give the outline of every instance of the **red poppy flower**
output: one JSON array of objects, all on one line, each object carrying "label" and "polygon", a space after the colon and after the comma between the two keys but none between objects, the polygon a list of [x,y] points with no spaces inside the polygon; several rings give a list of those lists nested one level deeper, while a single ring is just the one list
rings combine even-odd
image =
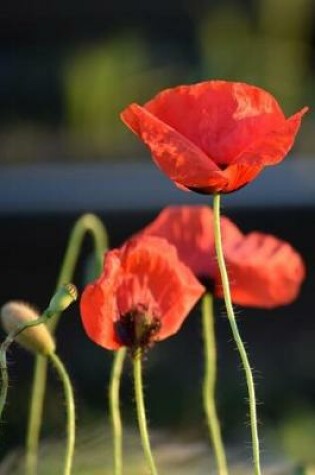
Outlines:
[{"label": "red poppy flower", "polygon": [[[305,267],[301,257],[290,244],[271,235],[253,232],[234,243],[230,242],[224,249],[225,258],[229,274],[232,298],[233,302],[245,306],[265,308],[272,308],[288,304],[295,300],[299,292],[301,284],[305,277]],[[223,296],[223,290],[221,285],[220,276],[218,271],[216,281],[216,292],[217,296]]]},{"label": "red poppy flower", "polygon": [[134,349],[140,346],[145,348],[155,342],[166,338],[177,332],[188,314],[201,296],[205,289],[198,281],[188,267],[183,264],[178,258],[176,248],[163,239],[149,236],[144,236],[130,240],[120,249],[112,250],[106,254],[103,272],[99,279],[85,288],[81,300],[81,314],[85,330],[91,339],[104,348],[115,350],[122,346],[126,346]]},{"label": "red poppy flower", "polygon": [[185,85],[163,91],[143,106],[133,103],[122,112],[121,118],[130,129],[141,138],[151,151],[154,160],[164,173],[170,177],[179,187],[203,193],[227,193],[239,189],[254,179],[266,165],[274,165],[281,162],[292,146],[306,108],[286,119],[276,100],[267,92],[259,88],[244,83],[220,81],[209,81],[191,85]]},{"label": "red poppy flower", "polygon": [[[301,257],[289,244],[270,235],[259,233],[252,233],[245,235],[227,217],[221,217],[221,229],[224,253],[229,274],[232,298],[233,302],[240,305],[262,308],[270,308],[291,303],[297,297],[302,282],[305,276],[305,268]],[[223,296],[220,276],[215,256],[213,225],[213,213],[210,207],[202,206],[180,206],[165,208],[152,223],[142,230],[143,234],[164,237],[177,247],[179,258],[200,278],[207,278],[212,280],[215,287],[215,294],[219,297]]]}]

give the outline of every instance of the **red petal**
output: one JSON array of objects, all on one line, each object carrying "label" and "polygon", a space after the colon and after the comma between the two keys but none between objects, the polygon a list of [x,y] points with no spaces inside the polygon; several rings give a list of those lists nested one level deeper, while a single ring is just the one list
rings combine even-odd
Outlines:
[{"label": "red petal", "polygon": [[[268,308],[289,304],[297,297],[302,282],[305,276],[305,270],[303,262],[299,254],[287,243],[272,236],[254,232],[246,236],[235,245],[225,247],[225,257],[230,279],[233,302],[245,306]],[[216,294],[222,297],[223,293],[218,274]]]},{"label": "red petal", "polygon": [[285,121],[277,128],[268,132],[268,133],[253,143],[236,158],[235,163],[247,166],[261,166],[274,165],[282,161],[292,147],[297,133],[300,127],[303,115],[308,111],[307,106],[300,111]]},{"label": "red petal", "polygon": [[191,85],[181,86],[163,91],[144,106],[149,112],[174,129],[198,147],[217,164],[226,165],[232,163],[239,154],[267,132],[274,129],[284,121],[284,116],[276,100],[267,92],[262,89],[243,83],[220,81],[211,81]]},{"label": "red petal", "polygon": [[155,339],[160,340],[176,333],[191,310],[201,296],[205,289],[197,280],[189,269],[178,258],[176,249],[165,240],[160,238],[149,236],[140,236],[133,239],[126,244],[122,250],[122,268],[125,275],[131,275],[138,280],[140,290],[138,295],[133,298],[140,303],[146,303],[142,301],[145,292],[147,296],[149,290],[151,297],[158,306],[162,324],[160,330]]},{"label": "red petal", "polygon": [[[165,238],[176,247],[180,259],[193,271],[196,276],[201,277],[214,278],[216,269],[216,264],[214,252],[213,213],[211,208],[206,206],[171,206],[164,209],[151,224],[146,227],[141,233]],[[222,236],[224,243],[237,240],[242,234],[238,229],[231,221],[222,216],[221,222]]]},{"label": "red petal", "polygon": [[[218,167],[197,147],[185,137],[143,108],[136,104],[132,104],[122,112],[121,117],[128,127],[141,138],[150,149],[154,160],[161,170],[173,180],[185,186],[190,187],[206,185],[209,177],[220,172]],[[220,179],[220,173],[217,178]]]},{"label": "red petal", "polygon": [[109,251],[105,257],[105,267],[102,276],[95,282],[87,286],[82,295],[80,304],[80,308],[83,325],[87,334],[94,342],[103,347],[110,350],[117,350],[121,345],[118,340],[114,328],[114,323],[118,317],[116,298],[115,294],[119,275],[119,252],[115,251]]},{"label": "red petal", "polygon": [[263,168],[262,166],[254,165],[240,164],[236,163],[238,164],[231,165],[225,170],[221,173],[227,181],[226,185],[220,189],[215,188],[210,193],[218,192],[225,193],[229,193],[238,190],[252,181],[259,175]]}]

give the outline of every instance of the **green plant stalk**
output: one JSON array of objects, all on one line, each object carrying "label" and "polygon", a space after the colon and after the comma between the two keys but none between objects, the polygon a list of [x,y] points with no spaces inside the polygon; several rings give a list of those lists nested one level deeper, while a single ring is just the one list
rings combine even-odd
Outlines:
[{"label": "green plant stalk", "polygon": [[121,376],[126,354],[126,348],[123,347],[116,351],[114,356],[109,387],[109,399],[110,413],[113,437],[114,451],[114,475],[122,475],[122,425],[120,412],[119,397]]},{"label": "green plant stalk", "polygon": [[62,362],[55,352],[49,355],[50,360],[57,372],[63,384],[66,403],[67,419],[67,439],[65,459],[64,466],[63,475],[71,475],[71,471],[72,469],[74,452],[75,442],[75,408],[73,391],[70,379],[64,366]]},{"label": "green plant stalk", "polygon": [[19,325],[16,329],[9,333],[5,339],[2,343],[0,347],[0,360],[1,374],[2,382],[1,380],[0,399],[0,421],[6,403],[9,381],[8,373],[7,368],[7,362],[6,355],[8,350],[10,346],[14,341],[16,337],[26,329],[32,327],[36,326],[40,324],[46,323],[50,317],[50,315],[44,312],[42,316],[35,320]]},{"label": "green plant stalk", "polygon": [[[94,242],[95,255],[97,264],[97,276],[101,273],[103,262],[103,257],[104,251],[108,249],[108,237],[106,229],[101,220],[96,216],[92,214],[85,214],[78,219],[71,232],[66,252],[63,261],[57,283],[56,290],[64,284],[71,282],[79,256],[83,241],[86,236],[89,232]],[[48,325],[51,331],[54,333],[60,317],[59,313],[53,318],[51,319]]]},{"label": "green plant stalk", "polygon": [[6,353],[7,352],[2,350],[2,344],[1,346],[0,357],[1,379],[0,401],[0,423],[2,419],[2,414],[5,406],[7,397],[9,382],[7,367]]},{"label": "green plant stalk", "polygon": [[154,460],[150,444],[145,411],[144,399],[143,394],[142,371],[142,351],[139,347],[135,352],[133,358],[133,368],[134,380],[135,398],[137,411],[137,415],[140,434],[143,449],[145,456],[151,475],[158,475],[157,469]]},{"label": "green plant stalk", "polygon": [[43,403],[45,395],[47,376],[47,371],[48,361],[46,357],[38,355],[35,359],[35,366],[33,378],[32,391],[29,412],[29,417],[26,438],[25,472],[25,475],[32,475],[37,474],[38,457],[39,437],[42,423],[43,409]]},{"label": "green plant stalk", "polygon": [[213,310],[213,299],[211,293],[206,293],[202,300],[202,328],[204,348],[204,368],[203,391],[203,401],[210,438],[213,446],[217,469],[219,475],[228,475],[228,467],[221,432],[219,418],[217,413],[215,400],[216,378],[216,347],[215,330]]},{"label": "green plant stalk", "polygon": [[236,345],[240,355],[245,374],[249,398],[250,420],[253,456],[254,471],[255,475],[261,475],[260,460],[260,455],[258,429],[257,416],[256,399],[254,382],[252,372],[244,344],[241,338],[238,328],[234,313],[231,296],[229,281],[224,258],[220,225],[220,194],[215,194],[213,199],[214,219],[214,228],[215,246],[218,264],[220,272],[223,289],[225,304],[228,318]]},{"label": "green plant stalk", "polygon": [[[73,276],[78,259],[83,240],[86,234],[90,233],[94,241],[95,254],[99,273],[101,272],[104,252],[108,247],[108,238],[106,229],[100,219],[92,214],[85,214],[78,219],[74,226],[70,235],[66,252],[63,261],[57,283],[56,290],[63,284],[72,281]],[[39,356],[36,356],[35,367],[33,379],[31,400],[28,425],[26,437],[26,446],[25,475],[34,475],[37,470],[37,457],[40,432],[42,421],[43,407],[47,376],[47,359]],[[53,334],[56,329],[60,315],[57,314],[53,319],[51,319],[48,326]]]}]

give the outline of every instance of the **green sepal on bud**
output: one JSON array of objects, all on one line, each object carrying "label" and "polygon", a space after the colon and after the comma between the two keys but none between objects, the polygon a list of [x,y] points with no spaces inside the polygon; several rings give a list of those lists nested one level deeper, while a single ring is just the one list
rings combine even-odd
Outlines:
[{"label": "green sepal on bud", "polygon": [[[13,338],[13,339],[26,349],[34,353],[46,356],[54,353],[56,347],[55,342],[47,327],[43,322],[39,324],[26,328]],[[0,313],[3,329],[9,334],[13,333],[29,323],[39,319],[39,314],[30,306],[23,302],[11,301],[2,306]]]},{"label": "green sepal on bud", "polygon": [[73,284],[69,283],[70,284],[65,284],[58,289],[50,301],[49,305],[45,313],[48,313],[52,315],[61,313],[69,307],[73,302],[77,300],[78,296],[77,288]]}]

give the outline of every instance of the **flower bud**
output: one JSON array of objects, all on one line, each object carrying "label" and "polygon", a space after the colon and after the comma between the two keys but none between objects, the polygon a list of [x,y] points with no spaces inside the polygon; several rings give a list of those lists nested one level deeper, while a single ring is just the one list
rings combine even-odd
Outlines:
[{"label": "flower bud", "polygon": [[[46,356],[49,355],[55,351],[55,343],[48,329],[44,323],[27,328],[20,333],[15,337],[15,341],[28,350],[34,353],[38,353]],[[3,328],[8,334],[15,331],[20,327],[27,323],[35,320],[39,318],[38,313],[26,303],[14,301],[10,301],[1,308],[1,319]]]},{"label": "flower bud", "polygon": [[49,304],[48,311],[49,313],[54,314],[63,312],[66,309],[77,299],[78,295],[77,289],[73,284],[69,283],[62,286],[58,289],[52,298]]}]

